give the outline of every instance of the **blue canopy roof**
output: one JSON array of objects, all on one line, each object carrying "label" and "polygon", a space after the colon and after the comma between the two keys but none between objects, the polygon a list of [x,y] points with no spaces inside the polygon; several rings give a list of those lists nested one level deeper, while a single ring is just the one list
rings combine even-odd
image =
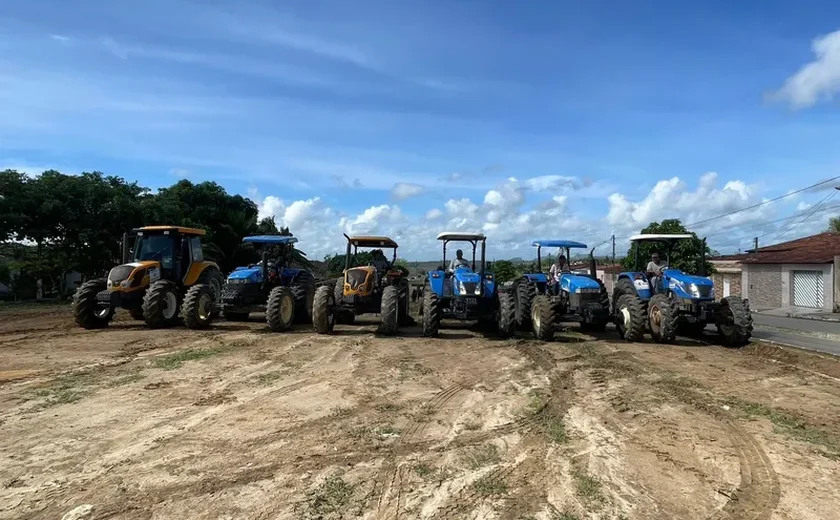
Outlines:
[{"label": "blue canopy roof", "polygon": [[258,236],[250,236],[243,238],[243,242],[248,243],[278,244],[292,244],[298,242],[297,237],[290,236],[270,235],[260,235]]},{"label": "blue canopy roof", "polygon": [[532,246],[537,247],[547,247],[570,248],[587,248],[587,245],[580,242],[565,240],[535,240],[532,244]]}]

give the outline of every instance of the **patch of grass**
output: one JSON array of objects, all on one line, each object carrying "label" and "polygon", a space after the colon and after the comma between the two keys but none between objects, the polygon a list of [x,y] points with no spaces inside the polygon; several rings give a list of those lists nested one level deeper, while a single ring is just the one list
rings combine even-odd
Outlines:
[{"label": "patch of grass", "polygon": [[804,442],[823,447],[832,458],[840,458],[840,437],[834,434],[810,425],[803,420],[787,412],[758,403],[748,402],[732,399],[731,404],[740,409],[749,416],[758,416],[767,418],[774,426],[775,431]]},{"label": "patch of grass", "polygon": [[345,518],[349,511],[356,486],[345,482],[342,476],[334,473],[307,495],[305,504],[304,519],[309,520],[339,518]]},{"label": "patch of grass", "polygon": [[335,407],[331,409],[330,417],[338,419],[349,417],[353,411],[351,409],[342,407]]},{"label": "patch of grass", "polygon": [[575,469],[572,473],[577,495],[588,502],[600,502],[603,498],[601,490],[601,482],[596,478],[588,474],[584,471],[580,469]]},{"label": "patch of grass", "polygon": [[118,377],[110,381],[108,384],[109,387],[118,387],[123,386],[134,383],[140,381],[146,377],[145,375],[138,372]]},{"label": "patch of grass", "polygon": [[425,480],[433,476],[435,472],[435,468],[427,464],[421,463],[414,466],[414,472],[421,478]]},{"label": "patch of grass", "polygon": [[285,375],[283,371],[273,371],[265,373],[261,374],[256,377],[256,381],[259,385],[264,386],[271,386]]},{"label": "patch of grass", "polygon": [[570,511],[565,510],[563,511],[554,511],[549,515],[550,520],[581,520],[581,517],[574,513]]},{"label": "patch of grass", "polygon": [[34,392],[35,396],[45,401],[34,407],[33,412],[54,406],[76,402],[88,395],[92,392],[92,387],[100,382],[101,377],[98,373],[90,372],[83,372],[79,373],[61,376],[55,379],[49,387],[39,389]]},{"label": "patch of grass", "polygon": [[465,452],[461,457],[464,464],[471,470],[476,470],[486,466],[498,463],[501,459],[498,447],[493,444],[485,444],[485,445],[473,448]]},{"label": "patch of grass", "polygon": [[394,403],[383,403],[376,406],[376,410],[381,413],[393,413],[401,409],[401,405]]},{"label": "patch of grass", "polygon": [[386,424],[378,427],[373,431],[381,438],[384,437],[388,437],[395,436],[399,435],[399,431],[390,424]]},{"label": "patch of grass", "polygon": [[497,475],[487,475],[476,480],[472,486],[475,490],[475,491],[484,496],[500,496],[508,493],[508,485],[502,477]]},{"label": "patch of grass", "polygon": [[227,346],[199,349],[190,349],[178,352],[155,359],[155,367],[166,370],[173,370],[181,367],[184,362],[203,359],[223,353],[230,350],[234,345],[232,344]]},{"label": "patch of grass", "polygon": [[565,444],[568,440],[568,434],[561,414],[550,406],[550,401],[541,390],[532,390],[529,395],[528,413],[533,416],[538,427],[552,442],[559,444]]},{"label": "patch of grass", "polygon": [[481,423],[477,421],[468,420],[463,423],[463,425],[464,429],[468,431],[476,431],[481,429],[482,425]]}]

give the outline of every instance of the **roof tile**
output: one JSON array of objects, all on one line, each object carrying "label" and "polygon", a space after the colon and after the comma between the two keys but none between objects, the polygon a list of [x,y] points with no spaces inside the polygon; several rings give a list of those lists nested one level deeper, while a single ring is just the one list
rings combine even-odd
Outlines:
[{"label": "roof tile", "polygon": [[825,232],[819,234],[769,246],[761,247],[745,256],[741,262],[752,264],[821,264],[833,262],[834,257],[840,254],[840,233]]}]

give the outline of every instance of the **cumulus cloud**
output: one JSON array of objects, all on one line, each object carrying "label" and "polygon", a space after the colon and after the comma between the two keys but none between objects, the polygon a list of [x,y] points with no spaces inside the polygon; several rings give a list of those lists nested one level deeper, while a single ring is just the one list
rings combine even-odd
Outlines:
[{"label": "cumulus cloud", "polygon": [[441,218],[444,214],[440,209],[436,208],[433,208],[426,212],[425,218],[428,220],[435,220]]},{"label": "cumulus cloud", "polygon": [[395,183],[391,191],[391,198],[398,201],[421,195],[426,192],[426,188],[420,185],[411,183]]},{"label": "cumulus cloud", "polygon": [[403,217],[399,206],[384,204],[370,207],[354,218],[342,218],[339,225],[349,234],[370,234],[374,235],[383,234],[388,234],[388,230],[395,224],[401,221]]},{"label": "cumulus cloud", "polygon": [[798,71],[787,79],[781,88],[772,94],[771,99],[787,101],[794,109],[806,108],[814,105],[821,100],[831,100],[840,89],[840,29],[829,34],[813,39],[811,47],[816,59],[801,67]]}]

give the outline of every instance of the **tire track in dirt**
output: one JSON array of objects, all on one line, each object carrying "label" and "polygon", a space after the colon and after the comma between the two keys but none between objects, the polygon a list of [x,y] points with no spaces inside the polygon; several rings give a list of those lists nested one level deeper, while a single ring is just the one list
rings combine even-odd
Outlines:
[{"label": "tire track in dirt", "polygon": [[402,511],[403,491],[403,483],[406,471],[405,466],[398,462],[398,451],[400,446],[411,444],[420,437],[434,417],[444,406],[465,390],[469,388],[475,383],[474,379],[454,384],[440,391],[424,405],[425,411],[420,418],[413,416],[404,430],[404,433],[392,448],[375,479],[372,491],[373,496],[378,495],[376,519],[399,519]]}]

